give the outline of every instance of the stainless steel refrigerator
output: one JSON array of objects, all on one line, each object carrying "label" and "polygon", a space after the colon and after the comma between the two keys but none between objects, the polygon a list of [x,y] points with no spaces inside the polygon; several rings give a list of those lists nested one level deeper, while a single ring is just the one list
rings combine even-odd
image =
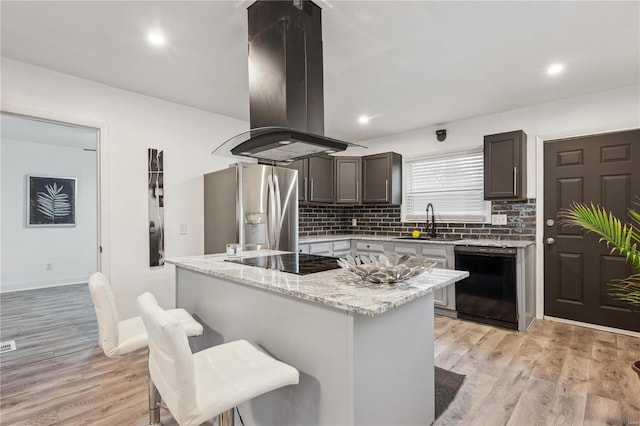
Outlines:
[{"label": "stainless steel refrigerator", "polygon": [[205,254],[220,253],[225,252],[227,243],[240,243],[243,250],[270,249],[297,252],[298,242],[298,182],[296,170],[266,165],[239,163],[228,168],[204,175],[204,210]]}]

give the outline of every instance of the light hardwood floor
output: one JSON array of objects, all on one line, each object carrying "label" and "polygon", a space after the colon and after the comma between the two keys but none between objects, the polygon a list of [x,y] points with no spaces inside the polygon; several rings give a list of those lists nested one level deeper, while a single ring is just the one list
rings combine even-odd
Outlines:
[{"label": "light hardwood floor", "polygon": [[435,364],[467,376],[460,391],[445,413],[435,422],[439,425],[640,425],[640,380],[631,368],[632,361],[640,359],[640,339],[546,320],[538,320],[526,334],[438,316],[435,322]]},{"label": "light hardwood floor", "polygon": [[[467,375],[462,388],[446,412],[436,421],[436,425],[636,425],[640,425],[640,381],[630,367],[630,361],[640,359],[640,340],[631,337],[542,320],[537,321],[529,333],[523,334],[483,325],[437,316],[435,323],[435,344],[436,365]],[[107,359],[98,347],[1,372],[0,423],[4,425],[48,424],[143,425],[147,419],[147,360],[146,349],[120,359]],[[163,423],[176,425],[164,411]]]},{"label": "light hardwood floor", "polygon": [[17,350],[0,354],[0,369],[7,369],[88,349],[96,346],[98,339],[96,316],[88,285],[82,284],[6,293],[0,294],[0,341],[16,340]]}]

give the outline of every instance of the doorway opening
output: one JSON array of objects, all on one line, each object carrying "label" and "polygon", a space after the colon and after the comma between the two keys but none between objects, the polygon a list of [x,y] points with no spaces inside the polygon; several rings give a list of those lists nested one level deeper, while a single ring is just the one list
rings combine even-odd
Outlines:
[{"label": "doorway opening", "polygon": [[0,369],[20,365],[97,346],[97,326],[87,285],[88,277],[100,268],[99,195],[99,129],[5,112],[1,112],[0,162],[1,186],[0,221],[1,225],[0,264],[0,299],[2,314],[0,329],[0,341],[15,341],[15,350],[4,352],[0,355]]}]

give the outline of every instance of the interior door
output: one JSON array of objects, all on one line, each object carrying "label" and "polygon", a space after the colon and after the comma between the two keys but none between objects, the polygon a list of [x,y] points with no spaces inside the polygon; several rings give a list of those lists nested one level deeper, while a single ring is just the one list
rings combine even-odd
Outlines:
[{"label": "interior door", "polygon": [[549,141],[544,146],[544,263],[545,315],[640,332],[640,310],[610,297],[608,283],[615,279],[624,278],[633,273],[622,256],[609,255],[610,251],[594,233],[588,233],[579,228],[559,224],[559,212],[574,202],[592,203],[601,205],[618,217],[628,219],[628,209],[640,200],[640,130],[613,133]]}]

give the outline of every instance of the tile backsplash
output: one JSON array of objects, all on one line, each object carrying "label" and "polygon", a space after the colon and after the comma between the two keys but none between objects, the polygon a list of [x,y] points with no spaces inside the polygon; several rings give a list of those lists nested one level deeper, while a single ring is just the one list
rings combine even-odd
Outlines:
[{"label": "tile backsplash", "polygon": [[[414,229],[424,231],[426,224],[422,222],[401,222],[400,206],[372,205],[344,206],[327,205],[301,205],[299,219],[299,236],[309,236],[329,234],[362,234],[392,236],[409,236]],[[502,201],[492,202],[492,214],[507,214],[507,225],[498,225],[471,223],[436,223],[437,232],[439,236],[448,236],[469,239],[522,240],[535,240],[536,199],[529,199],[525,201]],[[357,225],[352,227],[352,221],[355,217]]]}]

